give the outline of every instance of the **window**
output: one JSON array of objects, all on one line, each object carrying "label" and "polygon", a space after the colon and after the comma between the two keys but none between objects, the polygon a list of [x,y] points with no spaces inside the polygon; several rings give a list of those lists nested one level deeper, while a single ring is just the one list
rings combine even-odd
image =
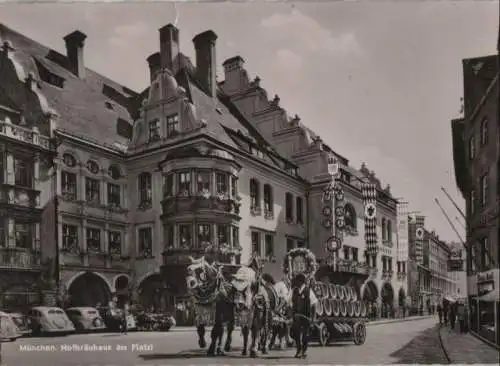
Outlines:
[{"label": "window", "polygon": [[4,162],[5,156],[0,150],[0,184],[6,183],[5,182],[5,164]]},{"label": "window", "polygon": [[490,266],[489,259],[489,244],[488,237],[483,237],[480,242],[480,254],[481,266],[481,270],[488,270]]},{"label": "window", "polygon": [[266,217],[271,218],[273,215],[273,206],[272,187],[268,184],[264,184],[263,188],[264,200],[264,212]]},{"label": "window", "polygon": [[146,205],[148,206],[152,204],[152,177],[150,173],[146,172],[139,174],[139,199],[140,205]]},{"label": "window", "polygon": [[32,228],[30,224],[26,223],[20,223],[16,222],[14,230],[15,230],[15,239],[16,247],[29,249],[32,248]]},{"label": "window", "polygon": [[238,179],[236,177],[232,176],[231,177],[231,197],[235,198],[237,196],[238,192]]},{"label": "window", "polygon": [[265,256],[269,259],[270,257],[274,257],[274,236],[271,234],[266,234],[265,237]]},{"label": "window", "polygon": [[405,262],[401,262],[401,271],[402,273],[406,273],[406,264]]},{"label": "window", "polygon": [[100,185],[98,180],[91,178],[86,177],[85,181],[86,187],[86,201],[88,202],[99,203],[100,201]]},{"label": "window", "polygon": [[25,160],[16,158],[14,159],[15,181],[15,185],[25,187],[32,187],[33,183],[33,175],[32,177],[33,168],[32,164]]},{"label": "window", "polygon": [[348,227],[354,230],[357,228],[356,215],[356,213],[354,207],[350,204],[346,204],[345,207],[345,223],[346,227]]},{"label": "window", "polygon": [[62,171],[64,172],[61,172],[61,192],[65,198],[65,199],[72,200],[76,200],[77,196],[77,178],[76,174]]},{"label": "window", "polygon": [[469,159],[473,159],[475,156],[475,137],[473,136],[471,136],[469,140]]},{"label": "window", "polygon": [[290,193],[286,193],[285,195],[286,215],[286,220],[289,222],[293,222],[293,195]]},{"label": "window", "polygon": [[296,217],[298,225],[303,223],[303,201],[302,197],[296,197]]},{"label": "window", "polygon": [[173,174],[168,174],[165,176],[163,176],[163,187],[164,197],[169,197],[173,196],[174,176]]},{"label": "window", "polygon": [[170,137],[176,136],[180,131],[179,126],[179,118],[178,114],[174,114],[167,117],[167,136]]},{"label": "window", "polygon": [[239,227],[235,226],[232,227],[233,233],[233,247],[239,247]]},{"label": "window", "polygon": [[255,210],[257,211],[260,207],[260,187],[259,182],[255,179],[251,179],[250,182],[250,206],[251,210]]},{"label": "window", "polygon": [[157,120],[152,120],[154,121],[150,121],[148,125],[149,129],[149,133],[148,137],[149,141],[154,141],[159,140],[160,136],[160,130],[159,121]]},{"label": "window", "polygon": [[373,268],[377,268],[377,257],[376,255],[372,255],[372,266]]},{"label": "window", "polygon": [[63,234],[62,232],[63,240],[63,244],[62,242],[63,250],[71,252],[74,252],[78,250],[78,227],[75,225],[63,224],[62,226]]},{"label": "window", "polygon": [[5,237],[6,233],[5,226],[5,221],[3,217],[0,217],[0,247],[4,247],[5,245]]},{"label": "window", "polygon": [[286,241],[286,248],[287,252],[295,248],[295,243],[294,239],[290,238],[287,238]]},{"label": "window", "polygon": [[488,118],[486,117],[484,117],[481,123],[481,125],[480,129],[481,135],[480,139],[481,145],[486,145],[488,141]]},{"label": "window", "polygon": [[391,220],[387,220],[387,224],[386,222],[387,228],[387,236],[386,241],[387,239],[390,243],[392,240],[392,224]]},{"label": "window", "polygon": [[358,248],[352,248],[352,260],[356,262],[360,261],[359,260],[358,255],[358,250],[359,252]]},{"label": "window", "polygon": [[198,171],[197,174],[197,192],[200,193],[204,193],[209,194],[211,190],[210,191],[211,186],[210,181],[211,183],[211,175],[210,171]]},{"label": "window", "polygon": [[209,224],[199,224],[198,227],[198,244],[203,246],[204,245],[212,242],[211,229],[211,225]]},{"label": "window", "polygon": [[87,163],[86,168],[87,166],[87,170],[93,174],[98,174],[99,172],[99,166],[96,162],[92,160],[88,160]]},{"label": "window", "polygon": [[69,167],[75,167],[76,165],[76,160],[71,154],[67,153],[66,153],[64,154],[63,155],[63,163]]},{"label": "window", "polygon": [[218,245],[230,244],[229,243],[229,226],[227,225],[218,225],[217,228],[217,233]]},{"label": "window", "polygon": [[365,249],[364,254],[364,256],[365,264],[369,266],[370,266],[370,257],[367,251]]},{"label": "window", "polygon": [[486,174],[481,177],[481,205],[484,206],[487,204],[489,194],[488,179],[488,174]]},{"label": "window", "polygon": [[386,270],[387,272],[387,258],[384,256],[382,256],[382,263],[384,273]]},{"label": "window", "polygon": [[114,255],[121,255],[121,233],[117,231],[109,231],[108,234],[108,243],[109,247],[108,248],[109,254]]},{"label": "window", "polygon": [[192,229],[191,224],[180,224],[179,227],[179,247],[182,248],[187,248],[191,247],[192,233]]},{"label": "window", "polygon": [[171,225],[165,226],[165,230],[164,228],[165,233],[165,237],[166,241],[165,246],[167,248],[174,248],[175,246],[174,231],[174,227]]},{"label": "window", "polygon": [[86,229],[87,243],[87,250],[90,252],[97,253],[101,251],[101,236],[100,238],[101,231],[98,229],[92,228],[88,228]]},{"label": "window", "polygon": [[401,273],[402,272],[401,269],[401,263],[403,262],[398,261],[397,264],[397,273]]},{"label": "window", "polygon": [[185,196],[189,196],[191,192],[191,175],[189,171],[185,171],[187,172],[180,172],[178,176],[178,178],[179,194]]},{"label": "window", "polygon": [[216,173],[216,193],[222,195],[226,195],[229,193],[228,186],[228,175],[224,173]]},{"label": "window", "polygon": [[151,257],[152,255],[152,230],[151,226],[146,228],[142,228],[138,230],[138,244],[139,256],[147,257]]},{"label": "window", "polygon": [[108,183],[108,204],[111,205],[116,206],[120,206],[121,204],[121,192],[120,185],[111,183]]},{"label": "window", "polygon": [[388,266],[387,270],[391,272],[393,271],[393,266],[392,259],[393,258],[389,257],[387,259],[387,268]]},{"label": "window", "polygon": [[252,251],[253,254],[259,256],[261,255],[260,238],[260,233],[255,231],[251,233]]},{"label": "window", "polygon": [[475,190],[471,190],[470,195],[470,204],[469,202],[470,208],[470,213],[473,214],[475,213],[476,197],[476,192]]},{"label": "window", "polygon": [[345,260],[349,260],[350,258],[350,247],[348,246],[343,246],[343,252],[344,258]]},{"label": "window", "polygon": [[119,168],[116,166],[113,165],[109,167],[108,172],[109,176],[113,179],[116,180],[120,178],[121,176],[121,174]]},{"label": "window", "polygon": [[382,240],[385,241],[387,240],[386,235],[387,237],[386,226],[386,219],[384,218],[381,219],[382,231]]},{"label": "window", "polygon": [[297,247],[300,248],[305,247],[305,242],[302,240],[297,240]]}]

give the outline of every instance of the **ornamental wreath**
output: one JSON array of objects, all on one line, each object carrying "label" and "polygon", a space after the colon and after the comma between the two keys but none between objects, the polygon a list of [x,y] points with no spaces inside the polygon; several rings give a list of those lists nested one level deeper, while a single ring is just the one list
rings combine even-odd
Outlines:
[{"label": "ornamental wreath", "polygon": [[293,248],[285,255],[283,265],[283,271],[286,276],[293,275],[291,265],[296,257],[301,256],[305,258],[307,268],[306,269],[304,274],[310,278],[314,276],[318,268],[318,266],[315,255],[307,248]]}]

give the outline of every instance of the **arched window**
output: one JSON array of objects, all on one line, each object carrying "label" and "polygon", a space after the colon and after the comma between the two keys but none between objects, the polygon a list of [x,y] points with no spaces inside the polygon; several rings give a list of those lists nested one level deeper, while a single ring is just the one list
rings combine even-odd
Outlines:
[{"label": "arched window", "polygon": [[93,174],[98,174],[99,170],[99,166],[96,162],[92,160],[88,160],[86,166],[88,171],[92,173]]},{"label": "arched window", "polygon": [[387,220],[387,236],[386,238],[388,241],[392,241],[392,224],[391,220]]},{"label": "arched window", "polygon": [[386,227],[386,219],[384,218],[382,218],[382,240],[385,241],[386,239],[387,230]]},{"label": "arched window", "polygon": [[152,173],[144,172],[139,175],[138,181],[139,189],[139,205],[144,206],[150,206],[152,203],[152,178],[151,174]]},{"label": "arched window", "polygon": [[63,161],[66,166],[71,167],[75,167],[76,165],[76,160],[73,155],[69,153],[65,153],[63,156]]},{"label": "arched window", "polygon": [[345,207],[345,221],[346,227],[350,227],[351,229],[356,230],[357,228],[357,219],[356,212],[354,208],[351,204],[346,204]]},{"label": "arched window", "polygon": [[251,178],[253,179],[250,179],[250,209],[255,212],[260,211],[260,183],[255,178]]},{"label": "arched window", "polygon": [[264,200],[264,215],[269,218],[273,217],[273,208],[274,204],[273,199],[273,191],[271,185],[267,184],[264,184],[263,188]]}]

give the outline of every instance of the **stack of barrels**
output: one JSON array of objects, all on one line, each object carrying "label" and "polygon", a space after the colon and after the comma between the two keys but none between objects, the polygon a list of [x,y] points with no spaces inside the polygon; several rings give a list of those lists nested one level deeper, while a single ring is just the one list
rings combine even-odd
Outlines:
[{"label": "stack of barrels", "polygon": [[318,317],[347,318],[353,318],[366,317],[367,310],[364,302],[358,299],[358,295],[355,288],[350,286],[344,286],[332,283],[316,282],[314,289],[315,294],[318,299],[318,303],[316,307],[316,313]]}]

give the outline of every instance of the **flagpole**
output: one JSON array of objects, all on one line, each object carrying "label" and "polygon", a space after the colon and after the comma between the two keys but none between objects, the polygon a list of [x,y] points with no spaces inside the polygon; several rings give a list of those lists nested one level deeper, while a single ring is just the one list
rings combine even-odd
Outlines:
[{"label": "flagpole", "polygon": [[439,207],[450,225],[460,240],[460,241],[465,249],[467,249],[467,246],[465,242],[458,232],[456,228],[453,224],[451,220],[437,198],[434,198],[435,202]]},{"label": "flagpole", "polygon": [[466,219],[466,215],[464,213],[458,206],[456,203],[448,193],[443,186],[441,189],[445,194],[450,201],[451,201],[454,206],[464,219]]}]

